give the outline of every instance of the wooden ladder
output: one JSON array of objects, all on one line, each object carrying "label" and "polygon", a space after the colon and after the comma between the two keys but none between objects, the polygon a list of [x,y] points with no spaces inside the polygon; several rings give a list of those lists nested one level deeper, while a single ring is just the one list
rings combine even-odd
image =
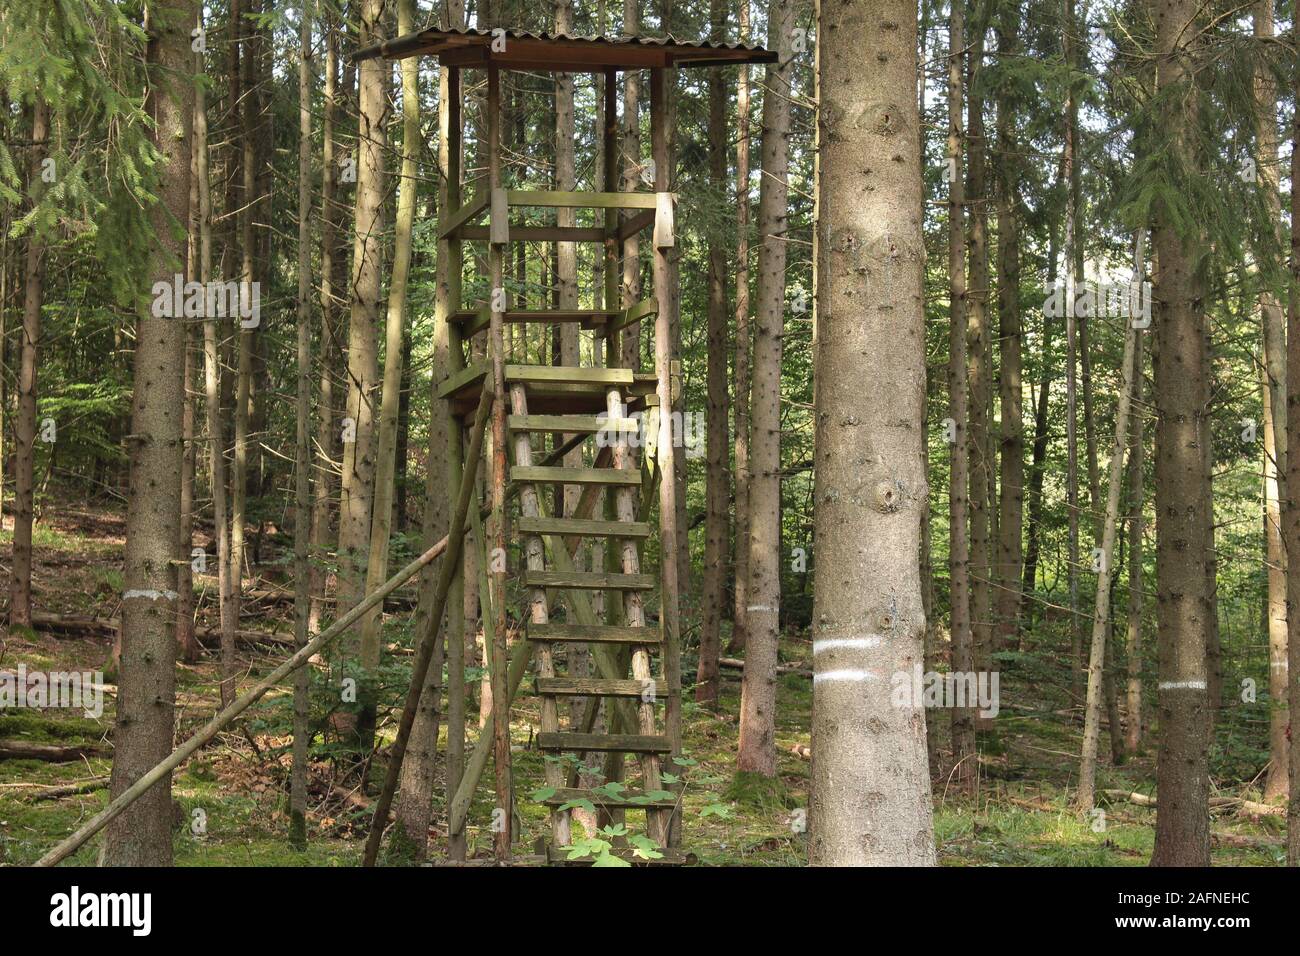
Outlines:
[{"label": "wooden ladder", "polygon": [[[643,477],[626,437],[640,426],[626,415],[625,390],[634,381],[630,369],[511,365],[506,376],[511,408],[507,426],[514,459],[508,476],[518,490],[520,514],[515,526],[522,539],[521,581],[527,598],[526,631],[536,650],[535,692],[541,699],[541,728],[536,744],[546,755],[546,805],[550,808],[551,842],[546,852],[549,862],[569,863],[567,848],[572,841],[570,804],[585,799],[609,817],[620,818],[628,809],[645,809],[647,834],[658,846],[659,857],[649,861],[628,847],[616,847],[610,852],[634,863],[681,863],[688,858],[668,846],[676,795],[662,789],[661,760],[673,751],[669,737],[657,731],[656,707],[673,692],[664,681],[654,678],[652,651],[662,642],[657,628],[647,627],[642,595],[657,585],[657,575],[642,573],[640,547],[650,535],[650,524],[636,519]],[[622,755],[635,754],[641,777],[641,789],[596,793],[578,788],[578,768],[566,772],[559,753],[618,755],[605,768],[621,776]],[[599,449],[593,467],[534,466],[531,433],[550,432],[574,436],[575,445],[595,435]],[[603,392],[605,413],[529,415],[529,390],[557,385],[583,393]],[[539,483],[581,486],[586,506],[578,505],[578,515],[589,513],[595,496],[607,491],[605,519],[546,515]],[[591,645],[597,678],[557,674],[554,647],[558,643]],[[582,538],[606,538],[606,570],[576,571],[573,559]],[[561,729],[561,699],[588,698],[582,725]],[[634,727],[636,732],[591,733],[600,698],[609,698],[607,730]],[[551,623],[549,592],[565,592],[566,622]],[[606,623],[598,621],[588,593],[606,592]]]}]

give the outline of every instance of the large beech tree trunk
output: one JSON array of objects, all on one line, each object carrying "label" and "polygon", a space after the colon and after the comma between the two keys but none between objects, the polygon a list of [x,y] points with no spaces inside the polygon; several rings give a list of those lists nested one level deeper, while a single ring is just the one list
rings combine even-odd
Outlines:
[{"label": "large beech tree trunk", "polygon": [[[916,6],[906,0],[882,0],[870,6],[823,5],[819,22],[821,168],[820,173],[815,471],[814,695],[810,861],[818,865],[933,865],[935,861],[924,708],[918,699],[899,707],[892,677],[920,667],[925,626],[918,555],[928,499],[921,444],[925,441],[925,351],[920,167],[917,102],[909,95],[916,72]],[[861,70],[860,50],[874,49],[872,70]],[[860,114],[865,122],[845,122]]]},{"label": "large beech tree trunk", "polygon": [[[138,314],[131,430],[118,704],[110,785],[111,797],[118,797],[171,752],[174,731],[176,571],[172,561],[177,551],[182,460],[182,422],[185,325],[181,318],[155,317],[146,300]],[[147,110],[155,123],[154,143],[161,157],[157,203],[150,214],[156,242],[149,271],[154,280],[169,283],[183,261],[183,248],[171,225],[186,220],[190,181],[193,94],[190,37],[197,8],[187,0],[164,1],[148,7],[146,27],[150,37],[147,50],[148,86]],[[171,774],[167,775],[106,828],[100,862],[113,866],[169,866],[172,862]]]}]

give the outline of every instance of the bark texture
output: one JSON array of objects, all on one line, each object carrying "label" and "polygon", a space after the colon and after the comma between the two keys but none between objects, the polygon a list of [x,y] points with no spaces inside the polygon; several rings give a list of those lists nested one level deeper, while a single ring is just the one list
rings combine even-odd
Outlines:
[{"label": "bark texture", "polygon": [[[916,69],[916,6],[906,0],[883,0],[873,5],[823,4],[818,26],[821,79],[820,127],[821,151],[816,427],[814,693],[810,862],[819,865],[933,865],[935,861],[924,708],[920,700],[898,701],[896,674],[910,682],[922,659],[925,626],[918,555],[928,493],[923,467],[925,364],[921,190],[917,102],[911,95]],[[876,50],[871,71],[861,69],[861,49]]]}]

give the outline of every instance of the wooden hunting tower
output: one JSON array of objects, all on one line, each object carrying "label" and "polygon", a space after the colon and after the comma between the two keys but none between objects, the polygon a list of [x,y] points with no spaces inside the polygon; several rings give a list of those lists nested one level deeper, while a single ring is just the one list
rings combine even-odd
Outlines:
[{"label": "wooden hunting tower", "polygon": [[[535,744],[546,755],[544,802],[550,809],[552,862],[566,861],[572,800],[586,799],[609,820],[621,820],[629,809],[646,811],[648,836],[662,848],[662,862],[681,862],[678,787],[664,785],[660,764],[681,752],[681,729],[676,499],[671,411],[681,408],[673,339],[678,304],[667,104],[673,68],[771,62],[776,56],[758,47],[645,38],[576,37],[504,30],[430,29],[359,50],[355,59],[436,55],[445,71],[448,123],[445,192],[437,232],[447,285],[442,294],[450,374],[436,387],[449,421],[448,494],[460,487],[467,427],[483,402],[492,402],[490,426],[489,520],[485,536],[478,506],[469,507],[484,629],[491,658],[494,700],[512,699],[533,654],[541,727]],[[595,175],[601,191],[573,192],[508,188],[503,167],[501,71],[603,74],[603,168]],[[604,262],[601,308],[517,308],[505,290],[508,269],[551,243],[595,243]],[[487,755],[465,762],[463,749],[465,714],[463,565],[455,573],[448,596],[448,799],[452,855],[463,846],[467,805],[463,777],[472,789]],[[652,191],[620,191],[619,73],[649,69]],[[485,71],[486,90],[476,152],[487,173],[462,197],[463,71]],[[538,325],[556,335],[565,322],[591,332],[587,364],[529,364],[526,329]],[[513,799],[508,738],[497,722],[493,744],[497,771],[497,853],[508,856]],[[654,295],[631,302],[620,277],[630,243],[649,230]],[[579,790],[578,761],[590,753],[604,753],[606,781],[622,780],[624,755],[634,754],[641,776],[637,789]],[[510,534],[518,538],[516,580],[524,595],[521,629],[507,668],[506,559]],[[467,303],[462,296],[466,243],[486,241],[486,296]],[[653,373],[626,367],[621,339],[653,320]],[[590,646],[593,677],[557,672],[565,645]],[[585,225],[537,224],[537,209],[595,210]],[[644,573],[645,544],[658,532],[660,573]],[[648,626],[643,598],[658,590],[658,628]],[[590,571],[582,567],[580,547],[585,538],[595,543]],[[605,732],[593,733],[600,698],[607,698]],[[568,700],[578,697],[588,704],[569,718]],[[568,487],[567,507],[545,492]],[[658,529],[648,520],[658,485]],[[531,208],[534,224],[511,221]],[[615,851],[632,859],[632,847]]]}]

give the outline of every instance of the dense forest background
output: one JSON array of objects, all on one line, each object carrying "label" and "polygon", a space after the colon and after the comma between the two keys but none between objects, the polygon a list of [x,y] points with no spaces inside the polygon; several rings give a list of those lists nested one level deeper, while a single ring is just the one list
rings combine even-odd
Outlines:
[{"label": "dense forest background", "polygon": [[[1206,741],[1217,860],[1280,864],[1287,774],[1285,569],[1278,488],[1285,352],[1265,343],[1288,298],[1290,129],[1295,108],[1293,5],[1208,3],[1197,15],[1198,69],[1173,93],[1156,84],[1157,5],[1138,0],[962,0],[960,10],[922,0],[917,11],[926,383],[925,449],[929,495],[920,562],[926,669],[1000,672],[998,717],[929,711],[929,756],[943,862],[1142,863],[1151,852],[1157,713],[1156,387],[1149,339],[1134,355],[1129,316],[1108,289],[1150,304],[1151,234],[1167,219],[1198,240],[1196,300],[1205,312],[1206,470],[1212,479],[1212,620],[1206,623],[1212,730]],[[680,555],[648,545],[646,562],[678,561],[690,784],[686,841],[715,863],[802,861],[811,723],[815,483],[818,175],[817,9],[805,1],[470,3],[312,3],[304,78],[302,4],[268,0],[206,2],[191,38],[206,148],[185,222],[168,222],[194,275],[205,257],[212,277],[260,283],[260,326],[186,322],[185,448],[180,542],[178,742],[293,648],[294,530],[310,520],[312,634],[373,588],[349,579],[338,508],[357,329],[353,253],[361,104],[355,52],[365,39],[455,22],[532,31],[756,42],[781,53],[779,65],[674,71],[670,186],[677,195],[682,410],[706,420],[681,455]],[[124,530],[129,484],[140,290],[150,288],[163,160],[143,103],[147,33],[141,4],[111,0],[10,0],[0,21],[0,465],[10,631],[1,665],[87,666],[115,681]],[[382,294],[367,329],[375,370],[401,369],[392,448],[390,572],[430,545],[430,501],[451,502],[436,445],[440,82],[434,60],[383,61]],[[388,602],[377,668],[344,647],[310,668],[310,861],[352,860],[407,686],[423,597],[413,585]],[[180,828],[177,858],[280,863],[295,711],[287,681],[173,782],[186,819],[203,807],[208,829]],[[0,738],[82,746],[94,769],[11,754],[0,774],[16,786],[0,860],[32,862],[102,795],[112,714],[96,721],[1,714]],[[600,189],[601,77],[571,77],[572,143],[557,141],[557,85],[548,74],[508,73],[503,92],[509,181],[539,188]],[[775,707],[766,714],[769,759],[747,764],[736,722],[753,647],[744,622],[751,514],[767,507],[779,519]],[[540,243],[507,269],[512,308],[545,308],[567,293],[596,308],[604,264],[585,246],[562,268],[554,244]],[[1099,697],[1101,823],[1075,806],[1099,579],[1110,586]],[[783,101],[780,228],[765,236],[760,205],[773,96]],[[645,88],[635,126],[619,91],[624,183],[642,185],[651,140]],[[407,189],[413,202],[398,354],[383,329]],[[301,372],[309,376],[311,509],[295,514]],[[482,173],[482,83],[468,78],[465,181]],[[469,643],[470,715],[492,702],[481,649]],[[776,428],[752,429],[776,341]],[[538,363],[559,357],[559,340],[520,331],[511,348]],[[750,462],[771,454],[778,496],[752,498]],[[488,852],[490,807],[485,794],[470,812],[474,851]],[[525,752],[515,767],[521,799],[540,781],[540,758]],[[465,300],[487,299],[484,261],[468,257]],[[771,245],[784,253],[775,301],[759,286]],[[403,122],[404,69],[418,68],[416,125]],[[1068,322],[1060,303],[1091,287],[1100,299]],[[442,791],[432,788],[432,847],[446,835]],[[358,674],[374,698],[340,700],[338,682]],[[971,629],[966,669],[953,656],[954,627]],[[523,704],[513,733],[526,750],[534,716]],[[545,815],[521,807],[520,832],[540,834]],[[966,258],[959,292],[950,266],[955,234]],[[222,588],[243,590],[232,617],[221,615]],[[655,368],[648,325],[635,364]],[[962,301],[962,358],[954,359],[956,300]],[[1113,461],[1117,422],[1128,437],[1118,471]],[[78,793],[37,802],[32,794],[60,786]],[[31,514],[25,557],[14,519]],[[969,452],[953,475],[954,433]],[[650,275],[648,242],[632,271]],[[298,368],[301,327],[312,364]]]}]

